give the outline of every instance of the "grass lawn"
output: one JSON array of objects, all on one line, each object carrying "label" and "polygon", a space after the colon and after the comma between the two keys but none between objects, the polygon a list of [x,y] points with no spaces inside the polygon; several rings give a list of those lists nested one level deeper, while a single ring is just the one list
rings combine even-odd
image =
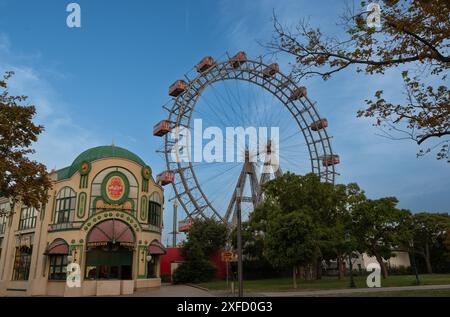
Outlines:
[{"label": "grass lawn", "polygon": [[[323,276],[321,280],[311,281],[307,281],[297,280],[298,288],[294,289],[292,285],[292,278],[286,278],[267,279],[257,280],[244,280],[244,290],[247,292],[274,291],[294,291],[328,289],[349,288],[349,277],[340,280],[336,277]],[[381,287],[407,286],[415,285],[415,275],[393,275],[381,280]],[[450,274],[425,274],[420,276],[421,285],[429,285],[450,284]],[[200,286],[212,290],[225,290],[230,288],[226,286],[226,281],[220,280],[197,284]],[[356,276],[355,279],[356,286],[359,288],[366,288],[366,276]]]},{"label": "grass lawn", "polygon": [[450,297],[450,289],[446,289],[442,290],[424,290],[402,291],[382,292],[368,293],[359,293],[344,295],[351,297]]}]

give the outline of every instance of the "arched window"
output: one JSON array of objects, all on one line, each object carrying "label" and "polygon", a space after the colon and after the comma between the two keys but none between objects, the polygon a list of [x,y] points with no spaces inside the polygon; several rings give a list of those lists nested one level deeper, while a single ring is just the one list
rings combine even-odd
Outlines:
[{"label": "arched window", "polygon": [[150,225],[153,225],[159,227],[161,226],[161,200],[160,195],[158,192],[154,192],[150,197],[149,202],[149,207],[148,220]]},{"label": "arched window", "polygon": [[56,203],[55,214],[55,223],[59,224],[60,223],[65,223],[72,222],[74,218],[75,207],[76,199],[76,192],[72,188],[68,187],[63,187],[59,192],[56,198],[55,205]]},{"label": "arched window", "polygon": [[49,275],[48,280],[66,280],[66,269],[68,262],[68,256],[70,253],[69,246],[65,240],[61,239],[56,239],[50,244],[49,244],[45,253],[49,258]]},{"label": "arched window", "polygon": [[97,212],[96,203],[99,198],[103,200],[102,191],[102,185],[105,178],[112,172],[119,172],[125,176],[129,183],[129,187],[128,200],[132,201],[133,210],[137,215],[138,197],[139,187],[138,182],[136,176],[126,169],[121,167],[111,167],[103,170],[96,175],[93,180],[91,186],[90,207],[90,215],[91,215]]}]

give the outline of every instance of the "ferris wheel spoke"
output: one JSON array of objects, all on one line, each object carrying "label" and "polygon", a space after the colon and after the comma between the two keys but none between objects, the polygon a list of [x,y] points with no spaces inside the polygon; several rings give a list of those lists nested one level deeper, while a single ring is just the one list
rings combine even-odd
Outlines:
[{"label": "ferris wheel spoke", "polygon": [[[240,112],[235,110],[235,103],[230,96],[226,81],[225,82],[224,80],[223,85],[225,88],[227,95],[227,101],[225,101],[225,98],[221,95],[223,94],[218,93],[217,90],[214,86],[211,86],[211,88],[214,92],[215,96],[218,98],[217,96],[220,96],[222,100],[224,100],[227,106],[223,108],[223,111],[228,112],[227,110],[230,109],[233,113],[235,118],[238,118]],[[228,125],[231,126],[235,125],[235,123],[236,122],[232,121],[232,125]],[[242,114],[244,112],[241,112],[241,116]],[[240,108],[240,104],[238,104]]]},{"label": "ferris wheel spoke", "polygon": [[[224,83],[225,91],[230,101],[230,103],[234,108],[234,104],[236,104],[242,112],[241,114],[238,114],[237,118],[242,118],[243,124],[244,126],[248,126],[250,121],[247,112],[247,108],[243,107],[241,99],[236,97],[234,93],[233,94],[233,89],[229,89],[227,81],[227,79]],[[235,80],[235,84],[237,87],[237,81],[239,80]]]},{"label": "ferris wheel spoke", "polygon": [[[223,119],[230,121],[228,120],[230,120],[227,115],[223,116],[222,117],[221,112],[223,112],[223,108],[221,109],[215,109],[215,107],[207,107],[214,113],[214,117],[218,119],[224,127],[225,126],[226,126],[230,123],[226,123]],[[214,103],[210,103],[208,98],[206,96],[202,96],[205,101],[205,103],[213,105],[212,104]]]},{"label": "ferris wheel spoke", "polygon": [[215,84],[212,84],[210,87],[215,99],[218,101],[219,105],[218,113],[226,117],[228,121],[228,123],[224,126],[232,126],[233,122],[233,120],[229,117],[228,112],[229,108],[234,109],[233,107],[233,103],[229,101],[225,100],[225,99],[222,95],[217,93],[216,90]]}]

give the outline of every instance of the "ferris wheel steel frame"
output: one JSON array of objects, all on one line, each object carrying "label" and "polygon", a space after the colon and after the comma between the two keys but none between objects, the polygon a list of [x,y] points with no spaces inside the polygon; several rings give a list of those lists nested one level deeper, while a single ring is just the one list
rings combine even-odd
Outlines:
[{"label": "ferris wheel steel frame", "polygon": [[[198,101],[205,89],[209,86],[219,81],[234,80],[246,81],[259,86],[275,96],[290,113],[296,122],[305,140],[310,158],[311,172],[319,176],[322,181],[334,183],[336,173],[334,164],[322,166],[321,162],[325,158],[334,156],[326,127],[313,132],[310,127],[312,123],[316,122],[321,118],[318,113],[313,102],[306,96],[293,100],[290,96],[300,87],[289,77],[277,70],[273,76],[265,76],[262,71],[270,65],[263,63],[262,58],[255,60],[247,60],[236,67],[230,63],[229,55],[227,61],[217,61],[207,70],[199,73],[196,77],[192,79],[185,75],[187,86],[185,91],[177,97],[173,97],[173,106],[170,108],[163,106],[169,113],[168,119],[172,129],[179,127],[190,129],[192,116]],[[172,185],[177,200],[185,211],[188,217],[217,218],[228,225],[230,219],[225,218],[213,205],[205,194],[197,178],[192,162],[177,162],[170,160],[170,154],[177,140],[170,140],[168,133],[164,137],[164,152],[167,170],[174,173],[174,179]]]}]

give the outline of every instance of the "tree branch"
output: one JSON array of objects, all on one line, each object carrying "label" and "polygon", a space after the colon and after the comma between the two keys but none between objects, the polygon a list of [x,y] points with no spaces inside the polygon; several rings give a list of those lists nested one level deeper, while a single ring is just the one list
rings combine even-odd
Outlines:
[{"label": "tree branch", "polygon": [[425,141],[430,138],[433,137],[441,137],[446,135],[450,135],[450,131],[443,131],[445,132],[431,133],[426,135],[422,137],[418,140],[417,139],[417,144],[420,145]]}]

